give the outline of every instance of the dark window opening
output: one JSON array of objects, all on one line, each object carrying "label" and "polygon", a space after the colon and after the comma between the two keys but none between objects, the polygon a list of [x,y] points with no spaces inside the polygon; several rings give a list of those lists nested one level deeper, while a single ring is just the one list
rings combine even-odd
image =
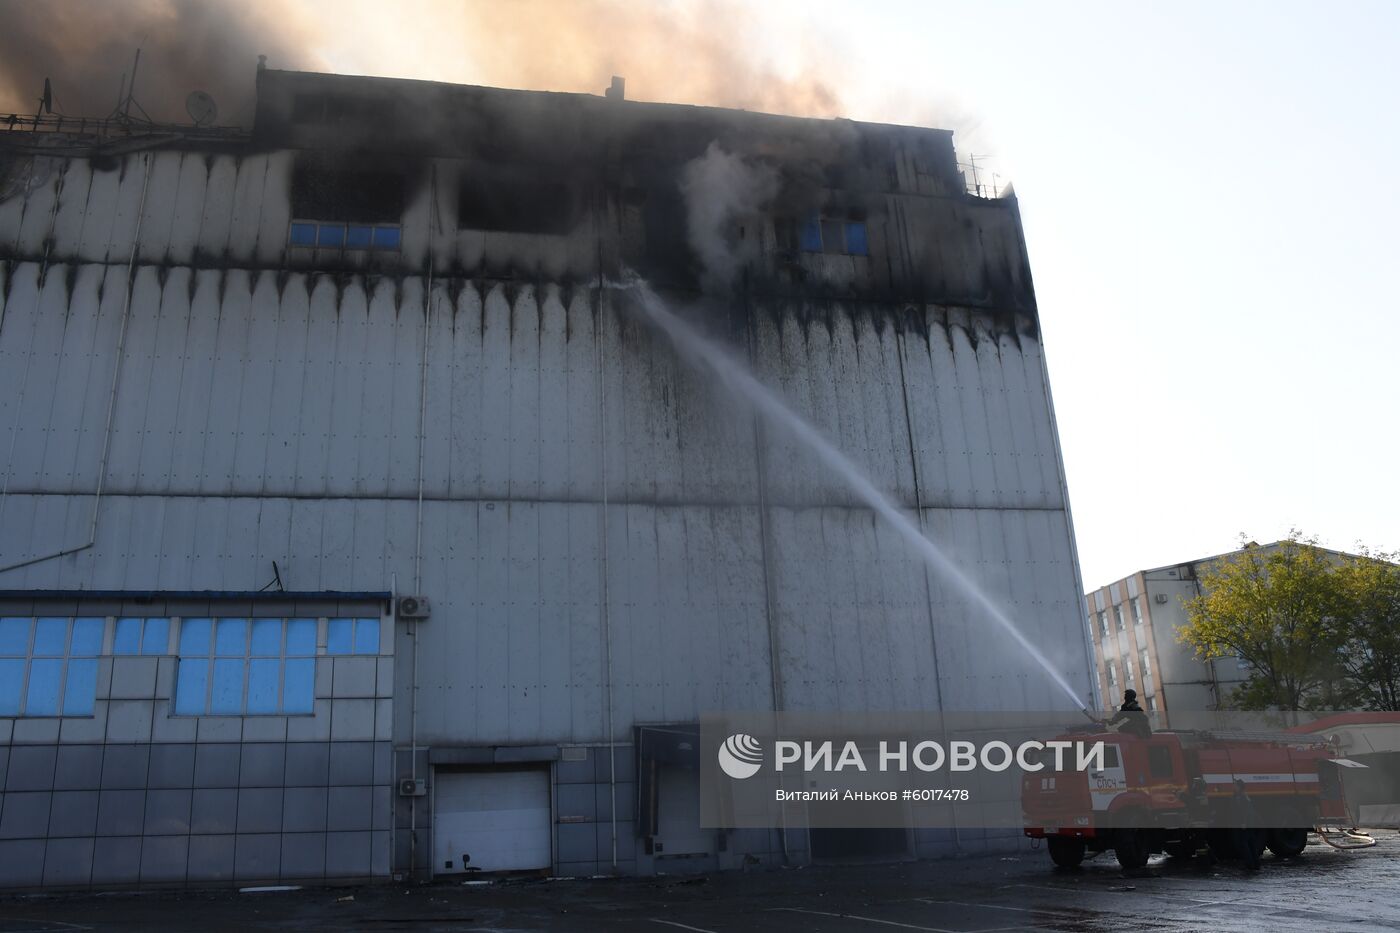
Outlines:
[{"label": "dark window opening", "polygon": [[297,94],[293,102],[293,121],[300,123],[341,125],[355,123],[375,123],[388,121],[392,114],[392,104],[387,100],[332,94]]},{"label": "dark window opening", "polygon": [[334,169],[316,165],[299,165],[292,176],[292,214],[295,219],[290,226],[287,243],[294,247],[361,250],[365,249],[398,250],[401,243],[401,222],[404,200],[404,178],[395,172]]},{"label": "dark window opening", "polygon": [[568,185],[557,182],[536,182],[504,178],[487,173],[475,173],[462,179],[458,203],[458,228],[521,233],[567,234],[577,225],[581,212],[576,192]]},{"label": "dark window opening", "polygon": [[395,172],[328,168],[311,165],[301,165],[294,171],[292,185],[292,215],[297,218],[370,224],[397,224],[401,222],[404,204],[404,177]]}]

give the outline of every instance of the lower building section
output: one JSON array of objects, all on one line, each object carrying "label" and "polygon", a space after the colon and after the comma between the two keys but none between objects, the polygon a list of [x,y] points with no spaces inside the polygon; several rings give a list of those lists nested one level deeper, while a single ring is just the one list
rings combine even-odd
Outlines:
[{"label": "lower building section", "polygon": [[65,889],[308,882],[386,878],[391,870],[394,766],[392,749],[393,625],[386,594],[133,594],[119,593],[21,594],[0,592],[0,889]]},{"label": "lower building section", "polygon": [[451,747],[418,748],[416,769],[412,748],[397,749],[394,875],[422,879],[519,871],[564,876],[680,874],[770,866],[931,858],[1018,851],[1030,845],[1017,829],[989,830],[978,827],[939,829],[717,829],[701,827],[694,726],[634,729],[634,742],[609,746]]},{"label": "lower building section", "polygon": [[0,749],[5,791],[0,801],[0,878],[7,888],[63,887],[172,886],[227,883],[250,884],[383,877],[389,873],[390,743],[356,742],[146,743],[70,745],[23,745]]}]

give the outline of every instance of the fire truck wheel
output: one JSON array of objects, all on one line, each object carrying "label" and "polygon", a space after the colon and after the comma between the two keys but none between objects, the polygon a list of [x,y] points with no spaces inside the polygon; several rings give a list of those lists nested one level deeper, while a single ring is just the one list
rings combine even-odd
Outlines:
[{"label": "fire truck wheel", "polygon": [[1292,858],[1301,854],[1307,845],[1309,831],[1305,828],[1304,829],[1273,829],[1268,832],[1267,841],[1267,847],[1277,858]]},{"label": "fire truck wheel", "polygon": [[1126,827],[1116,830],[1114,844],[1116,857],[1122,869],[1138,869],[1147,865],[1149,854],[1147,832],[1141,828]]},{"label": "fire truck wheel", "polygon": [[1047,837],[1047,848],[1052,860],[1057,867],[1066,868],[1073,868],[1079,866],[1085,857],[1086,847],[1083,839],[1056,835]]}]

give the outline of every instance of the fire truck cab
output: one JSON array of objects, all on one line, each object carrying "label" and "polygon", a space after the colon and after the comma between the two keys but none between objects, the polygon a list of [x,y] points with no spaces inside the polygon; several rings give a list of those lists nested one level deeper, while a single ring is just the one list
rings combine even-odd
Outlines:
[{"label": "fire truck cab", "polygon": [[[1152,853],[1164,852],[1175,858],[1189,858],[1207,845],[1219,857],[1237,856],[1240,841],[1284,858],[1299,855],[1307,845],[1309,829],[1325,821],[1345,821],[1346,811],[1331,748],[1317,739],[1292,736],[1229,736],[1200,732],[1157,732],[1146,738],[1115,732],[1061,736],[1078,742],[1104,742],[1102,769],[1085,771],[1044,769],[1022,777],[1022,804],[1027,836],[1045,839],[1053,863],[1064,868],[1077,865],[1089,854],[1113,850],[1123,868],[1143,867]],[[1236,781],[1242,782],[1249,806],[1242,808],[1236,795]]]}]

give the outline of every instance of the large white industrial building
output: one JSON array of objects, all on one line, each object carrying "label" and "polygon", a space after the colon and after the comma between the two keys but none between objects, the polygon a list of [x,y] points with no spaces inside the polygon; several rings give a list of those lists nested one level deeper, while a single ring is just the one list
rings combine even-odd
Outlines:
[{"label": "large white industrial building", "polygon": [[[1064,710],[1071,700],[802,449],[715,390],[605,287],[627,268],[644,275],[812,420],[956,558],[1090,700],[1094,691],[1069,511],[1017,202],[968,194],[948,132],[542,93],[263,70],[253,131],[104,123],[0,130],[0,800],[0,886],[30,888],[440,876],[476,870],[651,873],[871,854],[926,856],[1018,845],[1015,834],[977,828],[870,835],[699,828],[693,725],[710,710]],[[744,258],[735,282],[708,295],[677,179],[713,143],[774,175],[775,190],[722,231]]]}]

